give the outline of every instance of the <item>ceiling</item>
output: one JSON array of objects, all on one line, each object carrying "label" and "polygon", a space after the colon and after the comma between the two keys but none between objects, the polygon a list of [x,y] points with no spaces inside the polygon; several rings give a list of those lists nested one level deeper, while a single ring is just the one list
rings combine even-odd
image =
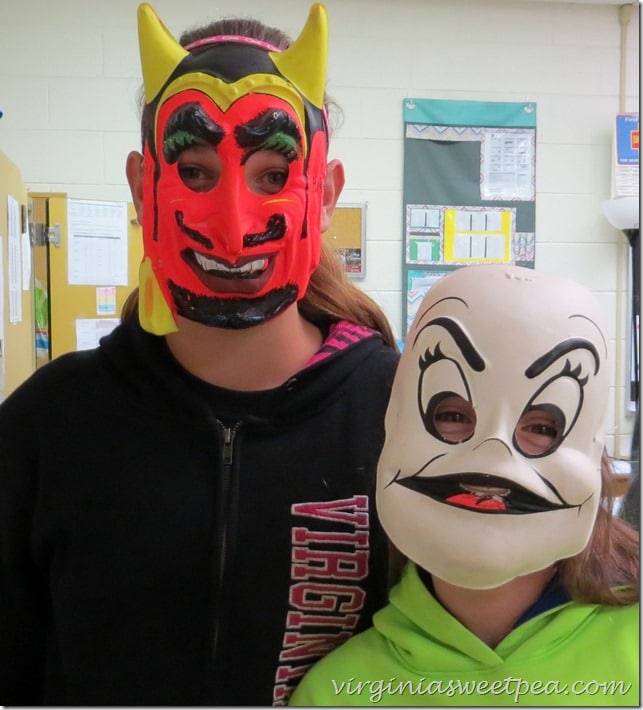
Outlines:
[{"label": "ceiling", "polygon": [[636,0],[527,0],[531,2],[554,2],[566,4],[581,4],[604,5],[618,6],[630,4],[633,5],[637,5],[640,3]]}]

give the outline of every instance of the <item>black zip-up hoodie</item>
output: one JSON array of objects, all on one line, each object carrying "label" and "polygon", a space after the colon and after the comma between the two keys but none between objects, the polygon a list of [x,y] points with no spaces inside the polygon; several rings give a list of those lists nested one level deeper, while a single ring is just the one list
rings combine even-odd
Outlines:
[{"label": "black zip-up hoodie", "polygon": [[307,367],[280,387],[264,392],[235,392],[208,385],[186,373],[169,354],[164,339],[144,333],[136,323],[123,323],[94,350],[62,356],[38,371],[0,406],[0,705],[283,705],[306,669],[333,647],[370,624],[371,614],[386,603],[386,541],[374,515],[375,468],[384,437],[383,419],[398,355],[375,333],[344,322],[333,326],[323,347]]}]

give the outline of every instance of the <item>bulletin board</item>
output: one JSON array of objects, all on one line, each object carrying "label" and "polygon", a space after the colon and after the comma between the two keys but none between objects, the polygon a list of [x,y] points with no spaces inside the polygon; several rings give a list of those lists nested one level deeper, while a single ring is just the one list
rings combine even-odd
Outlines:
[{"label": "bulletin board", "polygon": [[404,238],[403,265],[403,329],[407,332],[425,294],[436,281],[450,271],[470,264],[489,263],[510,263],[533,268],[535,261],[535,176],[536,154],[536,104],[529,102],[512,103],[421,99],[406,99],[403,104],[404,126],[403,230]]},{"label": "bulletin board", "polygon": [[324,241],[337,252],[348,275],[355,278],[365,278],[365,236],[366,214],[366,203],[346,203],[336,206],[329,227],[323,236]]}]

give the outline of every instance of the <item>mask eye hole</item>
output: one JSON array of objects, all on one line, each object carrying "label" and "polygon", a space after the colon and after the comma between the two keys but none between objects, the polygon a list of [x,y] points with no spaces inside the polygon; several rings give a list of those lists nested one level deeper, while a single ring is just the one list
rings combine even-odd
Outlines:
[{"label": "mask eye hole", "polygon": [[565,430],[565,417],[562,411],[557,406],[550,404],[543,404],[538,406],[529,408],[524,411],[514,431],[514,446],[526,456],[533,457],[544,456],[554,451],[562,441]]},{"label": "mask eye hole", "polygon": [[222,161],[212,146],[200,145],[187,148],[180,152],[176,162],[178,174],[184,185],[189,189],[195,192],[208,192],[218,184],[222,170]]},{"label": "mask eye hole", "polygon": [[285,156],[275,151],[269,150],[261,150],[252,154],[246,161],[244,165],[244,171],[246,183],[249,189],[256,194],[263,195],[270,195],[278,193],[286,185],[289,174],[289,162]]},{"label": "mask eye hole", "polygon": [[456,444],[470,439],[475,430],[476,422],[476,415],[472,404],[463,397],[452,392],[440,392],[433,396],[429,402],[426,413],[427,421],[427,428],[439,438],[447,443]]}]

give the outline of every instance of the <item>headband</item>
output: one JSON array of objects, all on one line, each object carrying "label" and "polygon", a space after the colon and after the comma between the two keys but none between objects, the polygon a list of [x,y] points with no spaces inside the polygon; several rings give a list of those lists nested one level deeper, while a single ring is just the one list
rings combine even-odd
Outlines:
[{"label": "headband", "polygon": [[215,44],[231,42],[236,43],[241,43],[257,47],[269,51],[280,52],[282,50],[272,44],[265,41],[249,37],[237,35],[216,35],[199,39],[192,42],[185,46],[186,50],[190,51],[199,47]]}]

